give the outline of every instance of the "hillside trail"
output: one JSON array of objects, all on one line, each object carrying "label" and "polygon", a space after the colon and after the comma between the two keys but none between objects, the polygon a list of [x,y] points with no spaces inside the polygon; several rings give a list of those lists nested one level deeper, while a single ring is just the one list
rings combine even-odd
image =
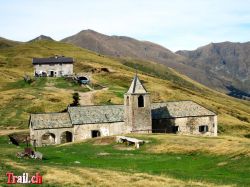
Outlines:
[{"label": "hillside trail", "polygon": [[87,92],[79,92],[80,100],[79,102],[81,106],[92,105],[94,105],[94,94],[102,91],[108,90],[108,88],[103,88],[99,90],[93,90],[91,87],[87,86],[91,91]]},{"label": "hillside trail", "polygon": [[[95,90],[88,85],[84,85],[91,91],[85,92],[80,92],[79,90],[78,94],[79,92],[80,102],[79,100],[80,106],[93,105],[94,105],[94,95],[95,93],[107,90],[109,89],[106,87],[103,88],[99,90]],[[50,90],[57,91],[57,92],[61,91],[62,92],[66,92],[72,94],[75,92],[72,90],[62,88],[50,87],[45,87],[45,89]]]}]

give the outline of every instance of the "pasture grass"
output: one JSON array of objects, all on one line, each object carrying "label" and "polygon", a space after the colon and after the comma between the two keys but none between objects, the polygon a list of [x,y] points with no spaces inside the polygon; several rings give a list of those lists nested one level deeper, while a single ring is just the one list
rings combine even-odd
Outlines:
[{"label": "pasture grass", "polygon": [[[41,172],[46,175],[46,172],[52,172],[54,169],[61,170],[69,170],[69,175],[74,176],[74,171],[91,169],[110,171],[117,171],[119,174],[125,172],[124,176],[128,175],[132,176],[141,173],[152,176],[152,178],[157,177],[167,178],[169,177],[178,181],[198,181],[202,184],[227,185],[248,186],[250,183],[250,156],[243,153],[233,154],[221,151],[218,155],[213,152],[207,152],[206,148],[203,151],[204,144],[209,144],[215,140],[213,138],[199,137],[195,138],[193,137],[187,138],[182,136],[166,135],[134,135],[134,137],[139,137],[142,139],[151,141],[136,150],[131,147],[128,148],[124,145],[117,144],[110,140],[115,140],[108,137],[93,139],[82,142],[72,143],[56,146],[50,146],[38,148],[39,151],[43,153],[44,157],[43,161],[27,159],[19,159],[15,157],[15,153],[22,150],[25,145],[21,145],[21,148],[18,148],[13,145],[9,145],[7,137],[0,136],[0,155],[3,160],[12,161],[18,165],[25,165],[23,169],[35,167],[33,171],[41,168]],[[172,152],[167,151],[163,152],[152,151],[156,147],[167,141],[180,143],[181,145],[184,141],[188,144],[196,143],[202,149],[193,150],[187,145],[189,152],[176,150],[172,147]],[[238,139],[232,139],[231,144],[237,143]],[[240,145],[246,143],[242,138]],[[221,139],[228,140],[228,136]],[[43,169],[48,167],[47,171]],[[239,150],[235,149],[235,153]],[[237,147],[232,147],[233,150]],[[182,148],[186,146],[183,144]],[[5,170],[9,168],[2,168]]]}]

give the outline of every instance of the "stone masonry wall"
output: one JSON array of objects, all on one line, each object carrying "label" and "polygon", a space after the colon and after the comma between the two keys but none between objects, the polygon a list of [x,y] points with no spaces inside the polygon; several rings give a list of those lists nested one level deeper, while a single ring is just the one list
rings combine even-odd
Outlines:
[{"label": "stone masonry wall", "polygon": [[35,138],[36,142],[37,147],[38,146],[42,146],[42,137],[44,134],[51,133],[55,135],[55,144],[60,144],[61,142],[61,137],[62,133],[66,132],[67,131],[71,132],[72,134],[72,138],[74,141],[74,137],[73,128],[64,128],[48,129],[43,129],[35,130],[31,128],[30,129],[30,136],[32,140],[31,139],[31,144],[33,144],[33,143],[32,139],[33,141]]},{"label": "stone masonry wall", "polygon": [[84,139],[91,138],[91,132],[92,130],[96,130],[100,131],[101,134],[99,135],[104,136],[108,136],[122,134],[122,127],[124,124],[124,122],[117,122],[113,123],[109,123],[93,124],[92,124],[74,125],[74,141],[82,140]]},{"label": "stone masonry wall", "polygon": [[124,117],[125,123],[123,132],[124,131],[125,133],[129,133],[132,131],[137,131],[137,133],[143,133],[147,132],[142,130],[147,130],[152,129],[151,110],[150,94],[141,94],[144,98],[144,107],[138,107],[138,96],[139,98],[140,94],[125,94],[124,97],[125,113]]},{"label": "stone masonry wall", "polygon": [[[207,116],[205,117],[195,117],[177,118],[175,120],[175,126],[179,126],[179,132],[176,133],[181,134],[187,134],[200,135],[217,136],[217,116]],[[201,126],[202,125],[207,125],[208,127],[208,132],[199,132],[199,126]]]},{"label": "stone masonry wall", "polygon": [[[44,71],[48,73],[46,74],[49,75],[50,71],[52,71],[56,72],[55,76],[58,77],[64,75],[69,75],[73,74],[73,64],[61,64],[63,65],[57,64],[44,64],[40,65],[34,65],[34,70],[35,68],[34,75],[36,71],[38,74],[40,71]],[[59,73],[62,72],[62,75]]]}]

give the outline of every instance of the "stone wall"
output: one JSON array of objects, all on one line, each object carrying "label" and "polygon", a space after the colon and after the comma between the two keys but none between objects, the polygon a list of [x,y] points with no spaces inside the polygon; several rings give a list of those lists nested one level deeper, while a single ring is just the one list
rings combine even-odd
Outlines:
[{"label": "stone wall", "polygon": [[123,129],[124,122],[116,122],[114,123],[108,123],[92,124],[74,125],[74,141],[83,140],[83,139],[92,138],[92,132],[93,130],[97,130],[100,131],[100,136],[108,136],[121,134],[123,133],[122,129]]},{"label": "stone wall", "polygon": [[74,141],[83,140],[88,138],[92,138],[92,130],[96,130],[100,131],[100,136],[108,136],[122,134],[122,127],[124,124],[124,122],[117,122],[115,123],[110,123],[92,124],[74,125],[74,127],[70,128],[63,128],[47,129],[43,129],[35,130],[31,128],[30,129],[31,144],[33,144],[33,141],[35,138],[36,142],[36,146],[38,146],[38,147],[43,145],[42,136],[45,134],[52,134],[55,136],[55,140],[54,144],[60,144],[61,142],[61,138],[63,133],[67,131],[72,133],[72,141]]},{"label": "stone wall", "polygon": [[40,64],[42,65],[36,64],[38,65],[34,65],[34,75],[37,71],[38,75],[40,71],[41,72],[46,72],[48,76],[50,75],[50,71],[54,71],[54,76],[57,77],[63,76],[66,75],[72,75],[73,73],[73,64]]},{"label": "stone wall", "polygon": [[[137,133],[144,133],[148,130],[152,130],[151,107],[150,94],[125,94],[124,97],[125,112],[124,117],[125,122],[124,129],[123,131],[126,133],[131,133],[129,132],[134,131]],[[144,99],[144,107],[138,107],[138,97],[141,95],[142,95]]]},{"label": "stone wall", "polygon": [[[206,116],[204,117],[192,117],[180,118],[176,118],[174,122],[175,124],[175,126],[179,126],[179,131],[176,133],[181,134],[187,134],[200,135],[217,136],[217,116]],[[201,125],[207,125],[208,127],[208,132],[199,132],[199,126],[203,126]]]},{"label": "stone wall", "polygon": [[35,138],[36,142],[36,146],[42,146],[42,136],[45,134],[51,134],[55,135],[55,142],[53,143],[57,144],[60,144],[61,142],[61,137],[63,133],[67,131],[72,133],[72,138],[74,141],[74,137],[73,128],[63,128],[47,129],[43,129],[35,130],[31,128],[30,129],[30,133],[31,143],[33,146],[33,141]]}]

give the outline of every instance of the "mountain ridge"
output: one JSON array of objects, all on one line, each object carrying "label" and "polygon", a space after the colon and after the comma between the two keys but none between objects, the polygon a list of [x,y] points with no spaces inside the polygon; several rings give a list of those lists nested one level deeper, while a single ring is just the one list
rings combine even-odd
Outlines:
[{"label": "mountain ridge", "polygon": [[[168,49],[152,42],[145,41],[141,41],[125,36],[115,36],[117,35],[110,36],[102,34],[92,30],[83,30],[76,34],[61,40],[62,42],[69,43],[94,51],[101,54],[118,57],[125,57],[157,62],[165,65],[176,70],[181,73],[186,75],[192,79],[201,83],[213,89],[219,90],[219,91],[230,94],[232,90],[228,88],[232,87],[240,91],[234,96],[242,98],[248,98],[248,94],[250,94],[250,86],[246,86],[245,80],[250,83],[250,70],[249,68],[250,58],[245,62],[244,60],[240,61],[241,66],[225,66],[224,71],[219,71],[218,69],[221,62],[219,59],[226,58],[223,56],[218,56],[218,45],[221,46],[219,51],[224,51],[223,54],[226,54],[228,49],[230,53],[231,48],[227,45],[248,45],[250,42],[242,43],[236,42],[238,43],[229,42],[213,43],[200,47],[192,51],[198,51],[197,53],[187,50],[180,50],[175,53]],[[204,58],[191,59],[195,57],[193,54],[199,55],[199,51],[205,48],[212,45],[211,50],[205,50],[202,54]],[[217,63],[210,66],[206,62],[206,58]],[[248,50],[244,53],[240,53],[241,56],[247,56]],[[213,66],[218,68],[214,70]],[[242,75],[246,75],[243,78]],[[240,49],[241,51],[245,50]]]},{"label": "mountain ridge", "polygon": [[[83,30],[74,35],[68,37],[61,40],[61,42],[68,43],[93,51],[100,54],[121,58],[129,58],[137,60],[142,60],[156,62],[162,64],[175,70],[204,85],[235,97],[246,99],[250,99],[250,58],[248,54],[250,53],[250,42],[241,43],[239,42],[229,42],[229,41],[217,43],[211,43],[207,45],[199,47],[194,50],[181,50],[174,52],[158,44],[148,41],[141,41],[130,37],[113,35],[109,36],[89,29],[87,30]],[[15,41],[11,42],[5,42],[10,40],[6,39],[2,43],[0,37],[0,47],[8,47],[16,45]],[[42,35],[41,35],[29,41],[47,40],[54,41],[51,37]]]},{"label": "mountain ridge", "polygon": [[190,51],[184,50],[186,51],[177,51],[176,53],[181,55],[187,57],[187,61],[185,63],[197,68],[201,69],[205,69],[207,73],[211,76],[218,74],[220,74],[226,87],[233,86],[237,89],[243,90],[250,95],[250,56],[248,55],[250,52],[250,42],[241,43],[237,42],[238,43],[228,42],[215,43],[211,43],[207,45],[200,47],[195,50]]}]

